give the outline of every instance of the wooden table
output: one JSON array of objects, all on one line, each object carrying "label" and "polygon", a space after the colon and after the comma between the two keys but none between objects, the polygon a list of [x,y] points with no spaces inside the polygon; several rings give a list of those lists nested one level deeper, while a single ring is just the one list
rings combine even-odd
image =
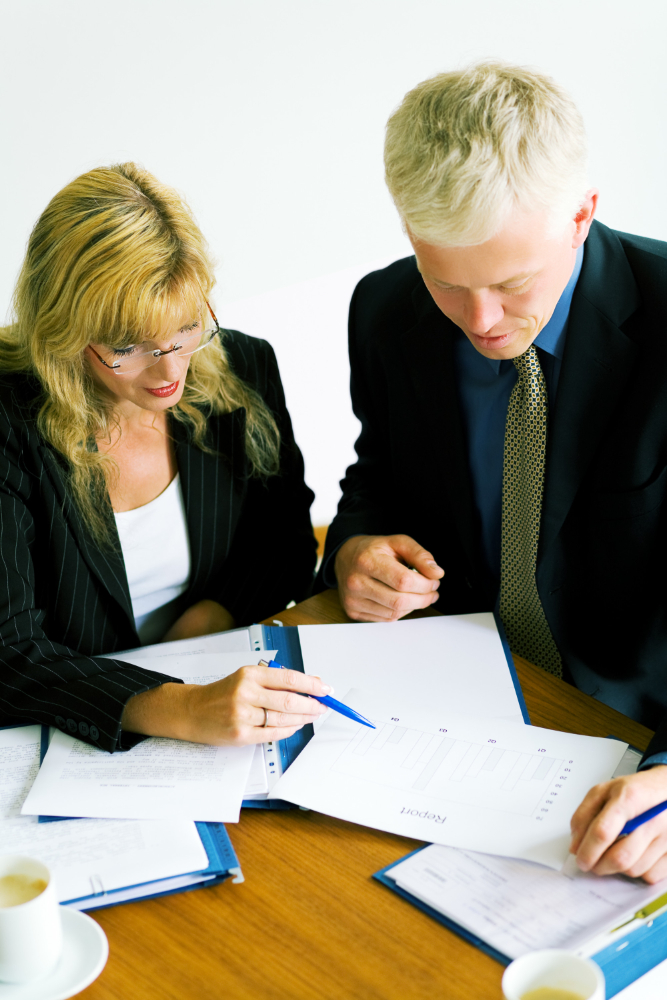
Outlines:
[{"label": "wooden table", "polygon": [[[240,823],[228,828],[245,876],[245,884],[227,884],[155,900],[124,905],[93,913],[110,940],[110,958],[101,977],[80,995],[87,1000],[397,1000],[501,1000],[501,966],[372,879],[372,873],[418,846],[415,841],[338,821],[313,812],[243,810]],[[532,722],[536,725],[595,736],[616,735],[643,750],[652,736],[649,730],[515,656],[517,669]],[[329,590],[277,616],[286,624],[347,622],[335,592]]]}]

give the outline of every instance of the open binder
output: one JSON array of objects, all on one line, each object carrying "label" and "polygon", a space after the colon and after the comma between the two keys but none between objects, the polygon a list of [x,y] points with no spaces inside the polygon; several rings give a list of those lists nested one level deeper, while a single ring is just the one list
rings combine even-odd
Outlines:
[{"label": "open binder", "polygon": [[[253,625],[248,630],[252,652],[260,654],[266,650],[277,650],[276,660],[289,669],[305,672],[298,626],[285,626],[279,623],[271,626],[261,625]],[[292,736],[275,744],[271,743],[264,744],[264,748],[270,792],[282,774],[289,766],[313,736],[313,725],[307,725]],[[530,720],[519,682],[515,666],[499,615],[493,614],[507,663],[524,721],[530,725]],[[297,807],[282,800],[263,799],[243,800],[243,807],[271,809],[292,809]]]}]

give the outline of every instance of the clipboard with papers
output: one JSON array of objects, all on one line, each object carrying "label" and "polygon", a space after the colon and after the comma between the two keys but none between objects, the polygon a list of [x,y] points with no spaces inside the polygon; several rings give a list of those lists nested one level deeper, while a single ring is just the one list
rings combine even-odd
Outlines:
[{"label": "clipboard with papers", "polygon": [[[600,877],[579,873],[571,858],[561,873],[527,862],[427,844],[375,873],[373,878],[503,965],[529,951],[551,947],[562,948],[595,960],[605,975],[608,997],[612,997],[667,958],[667,880],[654,886],[620,876]],[[629,773],[637,767],[641,755],[629,748],[616,773]]]}]

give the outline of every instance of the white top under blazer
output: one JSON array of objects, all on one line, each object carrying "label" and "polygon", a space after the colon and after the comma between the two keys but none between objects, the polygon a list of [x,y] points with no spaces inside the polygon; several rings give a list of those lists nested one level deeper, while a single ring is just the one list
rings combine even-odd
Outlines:
[{"label": "white top under blazer", "polygon": [[146,505],[114,515],[126,569],[136,628],[142,645],[158,642],[176,619],[175,600],[187,589],[191,567],[191,560],[184,502],[178,473],[164,492]]}]

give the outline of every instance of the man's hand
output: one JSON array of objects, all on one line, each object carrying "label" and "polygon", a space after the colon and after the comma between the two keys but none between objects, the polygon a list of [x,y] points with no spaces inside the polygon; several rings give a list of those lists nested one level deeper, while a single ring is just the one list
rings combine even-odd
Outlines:
[{"label": "man's hand", "polygon": [[341,601],[348,616],[356,621],[394,621],[414,610],[428,607],[437,601],[439,582],[445,572],[435,562],[432,555],[411,538],[405,535],[380,536],[360,535],[348,539],[336,553],[335,568]]},{"label": "man's hand", "polygon": [[667,799],[667,765],[658,765],[645,771],[617,778],[594,787],[587,795],[571,820],[572,838],[570,850],[575,855],[580,869],[602,875],[621,872],[632,877],[641,877],[650,884],[667,877],[667,811],[660,814],[617,842],[617,838],[626,822]]}]

